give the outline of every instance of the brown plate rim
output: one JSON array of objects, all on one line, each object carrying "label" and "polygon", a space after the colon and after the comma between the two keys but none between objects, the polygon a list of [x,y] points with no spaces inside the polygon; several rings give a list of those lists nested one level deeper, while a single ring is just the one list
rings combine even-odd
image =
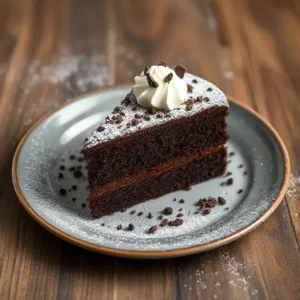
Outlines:
[{"label": "brown plate rim", "polygon": [[66,102],[56,109],[47,113],[37,120],[27,131],[18,145],[13,158],[12,171],[12,178],[14,187],[17,195],[22,205],[32,218],[46,229],[60,238],[75,245],[85,249],[103,254],[129,258],[137,258],[141,259],[148,258],[163,258],[183,256],[210,250],[229,243],[243,236],[265,221],[276,209],[282,200],[287,189],[290,173],[290,159],[286,147],[278,133],[268,121],[251,108],[244,104],[238,102],[234,97],[226,95],[227,99],[232,102],[245,109],[254,115],[265,124],[273,134],[279,144],[284,157],[285,171],[284,180],[279,192],[270,205],[255,221],[243,228],[225,237],[203,244],[186,248],[160,251],[147,251],[125,250],[112,248],[94,244],[74,237],[60,230],[40,217],[28,203],[20,188],[18,180],[17,171],[19,155],[23,145],[32,131],[45,119],[49,116],[67,105],[80,99],[104,90],[114,89],[120,87],[125,87],[126,85],[107,87],[101,88],[85,94],[67,100]]}]

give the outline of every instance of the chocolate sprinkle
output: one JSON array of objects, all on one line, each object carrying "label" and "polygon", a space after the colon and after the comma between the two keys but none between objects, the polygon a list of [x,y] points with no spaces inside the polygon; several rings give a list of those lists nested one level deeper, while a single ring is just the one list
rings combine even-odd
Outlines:
[{"label": "chocolate sprinkle", "polygon": [[131,214],[135,214],[135,212],[137,211],[133,210],[129,213]]},{"label": "chocolate sprinkle", "polygon": [[167,225],[168,223],[168,219],[163,219],[159,226],[163,227]]},{"label": "chocolate sprinkle", "polygon": [[64,171],[65,170],[65,166],[63,165],[61,165],[60,168],[61,171]]},{"label": "chocolate sprinkle", "polygon": [[82,176],[82,172],[80,170],[76,170],[73,174],[75,178],[80,178]]},{"label": "chocolate sprinkle", "polygon": [[213,91],[211,90],[213,89],[209,87],[207,90],[209,92]]},{"label": "chocolate sprinkle", "polygon": [[150,116],[146,115],[142,118],[145,119],[143,120],[150,121]]},{"label": "chocolate sprinkle", "polygon": [[246,175],[249,173],[246,171],[245,170],[243,174]]},{"label": "chocolate sprinkle", "polygon": [[237,167],[239,168],[243,168],[243,164],[241,164]]},{"label": "chocolate sprinkle", "polygon": [[69,159],[71,160],[75,160],[76,159],[75,155],[70,155]]},{"label": "chocolate sprinkle", "polygon": [[173,73],[169,73],[164,79],[164,82],[168,83],[172,80],[173,76]]},{"label": "chocolate sprinkle", "polygon": [[221,205],[225,205],[226,204],[226,200],[222,197],[218,197],[218,203]]},{"label": "chocolate sprinkle", "polygon": [[76,200],[75,196],[73,199],[72,197],[72,201],[75,202]]},{"label": "chocolate sprinkle", "polygon": [[182,67],[184,66],[177,65],[174,69],[175,72],[178,77],[182,79],[183,78],[186,71],[186,68]]},{"label": "chocolate sprinkle", "polygon": [[117,228],[117,230],[121,230],[122,229],[122,225],[118,225]]},{"label": "chocolate sprinkle", "polygon": [[86,203],[82,203],[81,206],[83,208],[87,207],[86,206]]},{"label": "chocolate sprinkle", "polygon": [[197,83],[198,81],[195,79],[192,80],[193,83]]},{"label": "chocolate sprinkle", "polygon": [[65,196],[67,193],[66,189],[63,188],[62,187],[59,191],[62,196]]},{"label": "chocolate sprinkle", "polygon": [[168,224],[170,226],[179,226],[183,224],[183,220],[178,218],[173,221],[169,221]]},{"label": "chocolate sprinkle", "polygon": [[203,215],[206,215],[211,213],[211,209],[209,208],[203,210]]},{"label": "chocolate sprinkle", "polygon": [[147,218],[152,219],[153,217],[152,213],[150,211],[147,216]]},{"label": "chocolate sprinkle", "polygon": [[156,109],[152,107],[153,108],[148,109],[148,113],[152,115],[156,114]]},{"label": "chocolate sprinkle", "polygon": [[139,124],[139,121],[135,119],[134,118],[131,122],[132,125],[135,126]]},{"label": "chocolate sprinkle", "polygon": [[62,173],[59,173],[58,176],[59,179],[63,179],[64,177]]},{"label": "chocolate sprinkle", "polygon": [[229,185],[232,185],[233,183],[233,178],[229,178],[227,181],[228,186]]},{"label": "chocolate sprinkle", "polygon": [[235,153],[234,152],[230,152],[229,155],[229,156],[233,156]]},{"label": "chocolate sprinkle", "polygon": [[77,190],[77,185],[73,185],[72,188],[72,190]]},{"label": "chocolate sprinkle", "polygon": [[185,201],[186,200],[182,199],[178,202],[181,203],[185,203]]},{"label": "chocolate sprinkle", "polygon": [[153,233],[157,231],[157,226],[155,225],[151,227],[150,227],[148,231],[148,233]]},{"label": "chocolate sprinkle", "polygon": [[151,75],[147,73],[146,75],[147,79],[148,85],[153,88],[156,88],[160,85],[150,76]]},{"label": "chocolate sprinkle", "polygon": [[183,217],[183,213],[179,213],[175,216],[179,218],[182,217]]},{"label": "chocolate sprinkle", "polygon": [[163,210],[163,214],[168,215],[172,214],[173,213],[173,209],[171,207],[167,207]]},{"label": "chocolate sprinkle", "polygon": [[133,224],[129,224],[128,226],[128,230],[131,231],[133,231],[135,228]]},{"label": "chocolate sprinkle", "polygon": [[142,216],[143,214],[143,212],[140,212],[136,215],[138,216]]},{"label": "chocolate sprinkle", "polygon": [[126,212],[127,208],[123,208],[119,211],[122,212]]},{"label": "chocolate sprinkle", "polygon": [[163,215],[161,215],[157,218],[160,220],[164,219],[163,218]]},{"label": "chocolate sprinkle", "polygon": [[178,211],[182,211],[184,209],[180,208],[179,207]]},{"label": "chocolate sprinkle", "polygon": [[240,189],[238,190],[238,194],[242,193],[243,191],[244,190]]}]

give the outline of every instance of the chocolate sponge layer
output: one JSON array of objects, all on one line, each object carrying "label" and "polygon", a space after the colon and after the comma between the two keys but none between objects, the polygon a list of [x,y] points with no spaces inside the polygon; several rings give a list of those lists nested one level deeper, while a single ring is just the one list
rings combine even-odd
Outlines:
[{"label": "chocolate sponge layer", "polygon": [[96,218],[113,213],[150,199],[155,198],[174,191],[186,188],[191,185],[205,181],[223,174],[226,167],[226,148],[223,146],[214,148],[210,148],[206,151],[188,155],[179,159],[179,161],[173,161],[162,164],[145,172],[124,179],[118,180],[101,188],[90,189],[90,195],[88,201],[92,215]]},{"label": "chocolate sponge layer", "polygon": [[[142,170],[148,169],[165,162],[174,157],[180,157],[195,151],[199,151],[208,147],[215,147],[224,144],[228,138],[226,131],[226,123],[225,118],[228,113],[228,107],[221,106],[209,108],[190,117],[170,121],[158,126],[154,126],[120,138],[88,148],[83,149],[83,153],[87,162],[89,186],[89,188],[100,187],[123,177],[140,172]],[[199,180],[194,181],[199,183]]]}]

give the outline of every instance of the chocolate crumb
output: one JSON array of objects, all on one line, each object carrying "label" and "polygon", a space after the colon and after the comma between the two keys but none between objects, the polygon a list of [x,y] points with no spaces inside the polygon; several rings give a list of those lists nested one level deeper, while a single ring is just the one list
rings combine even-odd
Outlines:
[{"label": "chocolate crumb", "polygon": [[136,215],[139,216],[143,215],[143,212],[140,212]]},{"label": "chocolate crumb", "polygon": [[136,114],[133,116],[137,119],[140,119],[142,116],[138,114]]},{"label": "chocolate crumb", "polygon": [[237,167],[239,168],[243,168],[243,164],[241,164]]},{"label": "chocolate crumb", "polygon": [[152,213],[150,211],[147,216],[147,218],[152,219],[153,217]]},{"label": "chocolate crumb", "polygon": [[143,120],[150,121],[150,116],[146,115],[142,118],[145,119]]},{"label": "chocolate crumb", "polygon": [[179,213],[175,216],[179,218],[182,217],[183,217],[183,213]]},{"label": "chocolate crumb", "polygon": [[175,203],[176,199],[176,198],[174,198],[173,200]]},{"label": "chocolate crumb", "polygon": [[218,197],[218,203],[221,205],[225,205],[226,204],[226,200],[222,197]]},{"label": "chocolate crumb", "polygon": [[164,117],[160,114],[157,114],[156,117],[157,118],[161,118]]},{"label": "chocolate crumb", "polygon": [[211,209],[209,208],[203,210],[203,215],[206,215],[211,213]]},{"label": "chocolate crumb", "polygon": [[238,194],[242,193],[243,191],[244,190],[240,189],[238,190]]},{"label": "chocolate crumb", "polygon": [[186,105],[186,111],[188,111],[192,110],[193,106],[194,105]]},{"label": "chocolate crumb", "polygon": [[229,207],[226,207],[225,210],[229,210]]},{"label": "chocolate crumb", "polygon": [[134,118],[131,122],[132,125],[135,126],[139,124],[139,121],[135,119]]},{"label": "chocolate crumb", "polygon": [[173,73],[169,73],[164,79],[164,82],[168,83],[172,80],[173,76]]},{"label": "chocolate crumb", "polygon": [[113,111],[114,114],[119,113],[123,110],[122,109],[120,106],[116,106]]},{"label": "chocolate crumb", "polygon": [[127,210],[127,208],[123,208],[119,211],[122,212],[126,212]]},{"label": "chocolate crumb", "polygon": [[72,190],[77,190],[77,185],[73,185],[72,188]]},{"label": "chocolate crumb", "polygon": [[182,199],[178,202],[181,203],[185,203],[185,201],[186,200]]},{"label": "chocolate crumb", "polygon": [[131,231],[133,231],[135,229],[134,225],[130,223],[128,226],[128,230]]},{"label": "chocolate crumb", "polygon": [[184,209],[180,208],[179,207],[178,211],[182,211]]},{"label": "chocolate crumb", "polygon": [[63,188],[62,187],[59,191],[62,196],[65,196],[67,193],[66,189]]},{"label": "chocolate crumb", "polygon": [[84,158],[82,157],[80,157],[76,160],[79,162],[83,162],[84,160]]},{"label": "chocolate crumb", "polygon": [[62,171],[66,170],[65,169],[65,166],[63,165],[61,165],[59,169]]},{"label": "chocolate crumb", "polygon": [[123,120],[123,119],[121,115],[117,115],[115,121],[116,124],[120,124]]},{"label": "chocolate crumb", "polygon": [[83,208],[87,207],[86,206],[86,203],[82,203],[81,206]]},{"label": "chocolate crumb", "polygon": [[209,92],[213,91],[211,90],[213,89],[209,87],[207,90]]},{"label": "chocolate crumb", "polygon": [[233,175],[232,174],[232,173],[228,171],[225,176],[225,177]]},{"label": "chocolate crumb", "polygon": [[179,226],[183,224],[183,220],[178,218],[173,221],[170,221],[168,222],[168,226]]},{"label": "chocolate crumb", "polygon": [[121,230],[122,229],[122,225],[118,225],[117,228],[117,230]]},{"label": "chocolate crumb", "polygon": [[202,96],[198,96],[196,99],[196,102],[202,102],[203,101],[203,97]]},{"label": "chocolate crumb", "polygon": [[189,84],[187,84],[187,91],[188,93],[192,93],[193,91],[193,86]]},{"label": "chocolate crumb", "polygon": [[229,156],[233,156],[235,153],[234,152],[230,152],[229,155]]},{"label": "chocolate crumb", "polygon": [[157,231],[157,226],[155,225],[151,227],[150,227],[148,231],[148,233],[153,233]]},{"label": "chocolate crumb", "polygon": [[243,174],[246,175],[249,173],[246,171],[245,170]]},{"label": "chocolate crumb", "polygon": [[75,155],[70,155],[69,158],[71,160],[75,160],[76,159]]},{"label": "chocolate crumb", "polygon": [[233,183],[233,178],[229,178],[227,181],[228,186],[229,185],[232,185]]},{"label": "chocolate crumb", "polygon": [[178,77],[182,79],[183,78],[186,71],[186,68],[182,67],[184,66],[177,65],[174,69],[175,72]]},{"label": "chocolate crumb", "polygon": [[76,170],[73,174],[75,178],[80,178],[82,176],[82,172],[80,170]]},{"label": "chocolate crumb", "polygon": [[133,210],[129,213],[131,214],[135,214],[135,212],[137,211]]},{"label": "chocolate crumb", "polygon": [[105,226],[105,223],[101,223],[101,226]]},{"label": "chocolate crumb", "polygon": [[198,81],[195,79],[192,80],[193,83],[197,83]]},{"label": "chocolate crumb", "polygon": [[163,218],[163,215],[161,215],[157,218],[160,220],[164,219]]},{"label": "chocolate crumb", "polygon": [[76,167],[75,169],[75,166],[73,166],[69,168],[70,173],[71,172],[75,171]]},{"label": "chocolate crumb", "polygon": [[167,207],[163,210],[163,214],[168,215],[172,214],[173,213],[173,209],[171,207]]},{"label": "chocolate crumb", "polygon": [[132,109],[132,111],[137,111],[137,107],[134,106]]},{"label": "chocolate crumb", "polygon": [[163,219],[159,226],[163,227],[167,225],[168,223],[168,219]]},{"label": "chocolate crumb", "polygon": [[64,177],[62,173],[59,173],[58,176],[59,179],[63,179]]},{"label": "chocolate crumb", "polygon": [[227,163],[228,164],[232,161],[230,160],[228,160]]},{"label": "chocolate crumb", "polygon": [[192,214],[198,214],[199,212],[200,211],[196,211]]},{"label": "chocolate crumb", "polygon": [[101,126],[99,126],[96,130],[97,132],[101,132],[105,130],[105,127]]},{"label": "chocolate crumb", "polygon": [[147,81],[149,86],[153,88],[157,88],[159,85],[151,76],[148,72],[146,75]]},{"label": "chocolate crumb", "polygon": [[75,202],[76,200],[75,196],[74,198],[73,196],[72,201]]},{"label": "chocolate crumb", "polygon": [[205,97],[204,96],[203,101],[208,102],[211,100],[207,97]]},{"label": "chocolate crumb", "polygon": [[70,189],[67,191],[71,192],[73,190]]}]

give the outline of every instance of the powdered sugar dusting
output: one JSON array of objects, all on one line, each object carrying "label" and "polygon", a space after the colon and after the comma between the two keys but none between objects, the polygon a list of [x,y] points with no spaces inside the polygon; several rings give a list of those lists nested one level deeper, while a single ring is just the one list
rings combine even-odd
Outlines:
[{"label": "powdered sugar dusting", "polygon": [[[139,120],[137,126],[127,126],[127,124],[131,122],[136,114],[144,115],[148,110],[136,104],[133,99],[129,104],[120,104],[122,111],[125,115],[123,116],[123,120],[119,125],[106,123],[104,122],[98,125],[102,125],[106,129],[100,132],[96,130],[92,134],[87,141],[86,146],[88,148],[92,147],[100,143],[106,142],[113,139],[122,137],[127,134],[136,132],[136,131],[154,126],[163,124],[169,121],[193,115],[203,110],[217,106],[224,106],[228,107],[228,102],[224,93],[211,83],[192,74],[186,73],[184,77],[185,82],[193,86],[193,91],[187,96],[194,98],[200,97],[208,101],[199,101],[194,103],[192,109],[188,111],[186,109],[186,105],[182,104],[179,108],[172,110],[168,112],[168,117],[157,118],[156,116],[151,116],[149,121],[142,119]],[[198,81],[195,83],[192,81],[194,80]],[[108,116],[112,117],[112,114]]]}]

